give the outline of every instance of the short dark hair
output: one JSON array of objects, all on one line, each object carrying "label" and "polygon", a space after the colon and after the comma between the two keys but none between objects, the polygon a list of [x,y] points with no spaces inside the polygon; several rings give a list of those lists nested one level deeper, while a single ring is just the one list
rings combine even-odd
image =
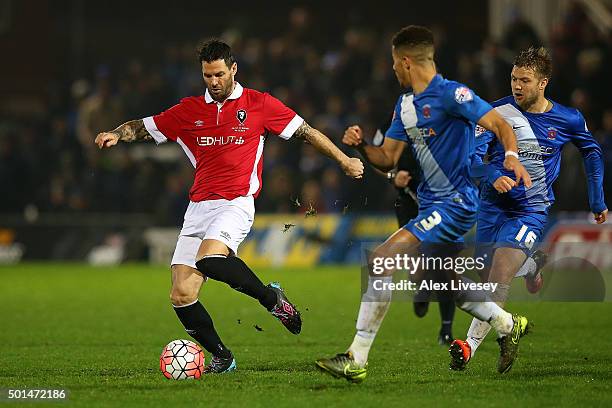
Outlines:
[{"label": "short dark hair", "polygon": [[535,48],[537,47],[529,47],[529,48],[520,52],[513,61],[514,66],[533,69],[540,78],[546,78],[550,79],[552,74],[552,59],[548,50],[543,47]]},{"label": "short dark hair", "polygon": [[394,35],[392,39],[392,44],[396,49],[403,47],[409,48],[426,47],[434,47],[434,39],[432,31],[427,28],[427,27],[415,25],[410,25],[403,28]]},{"label": "short dark hair", "polygon": [[235,61],[235,59],[231,51],[231,47],[226,43],[217,39],[210,39],[200,44],[198,48],[199,63],[205,62],[209,63],[221,59],[224,61],[228,68],[232,66]]}]

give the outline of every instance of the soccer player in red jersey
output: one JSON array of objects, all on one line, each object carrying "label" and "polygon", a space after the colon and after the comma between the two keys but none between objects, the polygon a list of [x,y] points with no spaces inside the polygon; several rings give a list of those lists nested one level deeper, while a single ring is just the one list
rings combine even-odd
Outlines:
[{"label": "soccer player in red jersey", "polygon": [[228,45],[218,40],[210,40],[199,48],[199,58],[206,87],[205,95],[183,98],[180,103],[157,115],[127,122],[113,130],[98,134],[95,141],[99,148],[110,147],[121,141],[153,140],[158,144],[172,140],[180,145],[195,168],[195,179],[189,195],[190,201],[171,263],[172,279],[171,300],[177,315],[188,333],[213,355],[212,362],[204,368],[206,373],[220,373],[234,370],[236,366],[233,354],[222,342],[213,325],[211,317],[198,299],[200,289],[206,277],[224,282],[236,290],[256,299],[294,335],[301,331],[301,314],[288,299],[278,283],[272,283],[266,286],[237,255],[237,249],[248,233],[254,220],[254,200],[261,190],[262,154],[267,133],[273,133],[284,139],[297,138],[306,140],[319,151],[337,162],[348,176],[359,179],[363,174],[363,163],[357,158],[349,158],[324,135],[307,124],[299,115],[269,94],[242,87],[235,79],[237,64]]}]

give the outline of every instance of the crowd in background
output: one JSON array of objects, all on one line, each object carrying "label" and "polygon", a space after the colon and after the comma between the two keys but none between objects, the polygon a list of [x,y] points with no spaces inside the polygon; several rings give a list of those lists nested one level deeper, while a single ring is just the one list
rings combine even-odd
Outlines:
[{"label": "crowd in background", "polygon": [[[111,129],[128,120],[152,115],[170,107],[184,96],[203,94],[203,83],[195,52],[196,42],[160,44],[164,51],[154,60],[137,53],[120,65],[98,60],[97,68],[86,77],[73,79],[69,87],[69,98],[50,96],[48,115],[44,120],[27,121],[4,118],[0,123],[0,213],[18,213],[31,203],[41,211],[153,213],[160,224],[180,224],[187,201],[187,193],[193,178],[193,168],[178,146],[164,146],[162,155],[154,144],[140,147],[121,145],[107,152],[99,152],[92,141],[98,132]],[[309,23],[310,15],[307,9],[297,8],[292,11],[284,33],[274,38],[258,38],[256,33],[244,33],[235,27],[223,36],[232,46],[238,61],[237,80],[247,87],[270,92],[339,144],[342,133],[348,125],[360,124],[368,136],[387,121],[401,90],[393,74],[389,39],[395,30],[380,32],[365,28],[340,28],[341,45],[326,47],[311,41],[313,28]],[[336,165],[304,143],[281,140],[272,135],[268,139],[264,153],[263,190],[257,202],[257,211],[278,212],[306,211],[311,207],[320,212],[365,211],[392,211],[395,192],[382,176],[369,169],[363,182],[347,180]],[[547,42],[554,59],[554,71],[547,95],[557,102],[580,108],[591,130],[603,147],[608,175],[612,170],[612,106],[609,99],[611,57],[610,38],[603,37],[578,8],[573,8]],[[491,101],[509,94],[509,76],[512,60],[519,49],[542,44],[535,30],[518,18],[499,43],[489,39],[476,44],[464,42],[460,33],[449,33],[441,26],[433,26],[437,44],[436,60],[440,72],[447,77],[467,84],[482,97]],[[575,149],[566,149],[562,163],[563,168],[557,188],[557,210],[588,210],[586,184],[574,181],[583,179],[582,158]]]}]

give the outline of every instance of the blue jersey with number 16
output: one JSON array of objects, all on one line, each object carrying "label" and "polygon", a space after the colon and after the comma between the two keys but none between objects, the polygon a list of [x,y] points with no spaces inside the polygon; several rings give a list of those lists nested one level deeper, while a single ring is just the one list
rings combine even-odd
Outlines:
[{"label": "blue jersey with number 16", "polygon": [[568,143],[573,143],[582,153],[587,176],[590,210],[596,214],[606,209],[603,188],[603,157],[601,148],[587,128],[584,117],[578,110],[564,106],[551,100],[552,109],[543,113],[532,113],[524,111],[517,105],[512,96],[508,96],[493,103],[496,109],[512,127],[517,136],[519,159],[529,173],[534,185],[529,190],[522,184],[503,194],[498,194],[492,186],[495,180],[503,175],[514,178],[514,174],[503,168],[504,149],[490,132],[476,132],[477,142],[476,153],[473,158],[474,164],[478,166],[487,152],[490,163],[486,173],[486,181],[482,187],[481,200],[485,203],[494,205],[503,210],[535,212],[536,211],[547,212],[554,201],[553,184],[559,175],[562,149]]}]

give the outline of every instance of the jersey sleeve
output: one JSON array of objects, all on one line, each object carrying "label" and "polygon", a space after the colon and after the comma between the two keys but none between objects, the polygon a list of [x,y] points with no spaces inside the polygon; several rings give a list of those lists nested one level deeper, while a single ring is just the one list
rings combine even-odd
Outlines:
[{"label": "jersey sleeve", "polygon": [[443,100],[443,104],[447,112],[455,116],[464,118],[472,122],[476,123],[488,112],[493,109],[491,105],[482,99],[466,86],[458,83],[452,83],[452,85],[448,85],[445,90]]},{"label": "jersey sleeve", "polygon": [[488,151],[490,145],[496,139],[493,133],[478,126],[477,125],[476,134],[476,140],[474,153],[472,154],[470,162],[470,176],[474,178],[485,178],[489,183],[493,184],[503,174],[492,165],[484,163],[484,159]]},{"label": "jersey sleeve", "polygon": [[391,121],[390,125],[385,134],[385,137],[406,142],[408,141],[406,132],[403,123],[401,119],[401,106],[403,95],[399,99],[395,107]]},{"label": "jersey sleeve", "polygon": [[146,129],[153,138],[157,144],[165,143],[169,140],[176,141],[180,136],[182,132],[182,124],[184,120],[185,111],[184,100],[179,103],[157,115],[147,117],[143,119],[144,124]]},{"label": "jersey sleeve", "polygon": [[582,114],[577,111],[573,132],[571,139],[572,143],[578,148],[582,155],[587,177],[589,201],[590,208],[593,213],[599,213],[607,208],[604,199],[603,183],[604,171],[604,166],[602,149],[589,130]]},{"label": "jersey sleeve", "polygon": [[302,118],[278,99],[268,94],[264,94],[264,104],[263,108],[264,122],[264,129],[285,139],[291,138],[295,132],[304,122]]}]

